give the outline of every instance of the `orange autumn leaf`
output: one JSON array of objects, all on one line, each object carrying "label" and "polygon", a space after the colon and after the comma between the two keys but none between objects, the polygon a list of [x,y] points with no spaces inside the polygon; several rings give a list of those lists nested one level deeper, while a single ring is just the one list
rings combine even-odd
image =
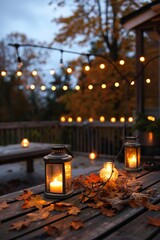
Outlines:
[{"label": "orange autumn leaf", "polygon": [[44,201],[40,195],[37,195],[33,196],[29,197],[31,198],[25,199],[23,206],[22,204],[22,208],[24,209],[34,207],[39,208],[37,209],[41,209],[43,205],[45,205],[47,202],[45,200]]},{"label": "orange autumn leaf", "polygon": [[45,226],[44,229],[47,234],[47,235],[56,237],[59,236],[60,236],[60,230],[56,227],[49,225],[47,226]]},{"label": "orange autumn leaf", "polygon": [[28,190],[24,190],[22,194],[18,197],[15,199],[20,200],[24,200],[28,198],[32,195],[33,195],[33,192],[32,192]]},{"label": "orange autumn leaf", "polygon": [[32,220],[30,221],[34,222],[40,220],[46,219],[49,215],[50,214],[49,211],[44,210],[46,209],[43,209],[39,210],[39,211],[35,213],[30,213],[26,215]]},{"label": "orange autumn leaf", "polygon": [[144,202],[143,205],[145,207],[149,210],[152,211],[159,211],[160,209],[160,205],[155,205],[149,202]]},{"label": "orange autumn leaf", "polygon": [[27,221],[20,221],[13,223],[11,223],[11,227],[10,230],[17,230],[18,231],[22,229],[23,228],[29,227],[27,226],[32,222],[29,220],[25,220]]},{"label": "orange autumn leaf", "polygon": [[55,203],[54,207],[55,205],[54,209],[57,211],[61,211],[62,212],[68,210],[68,208],[73,206],[73,204],[62,202],[58,202],[60,203]]},{"label": "orange autumn leaf", "polygon": [[102,181],[99,175],[97,175],[93,173],[90,174],[90,175],[86,177],[86,180],[90,183],[97,183]]},{"label": "orange autumn leaf", "polygon": [[148,224],[150,224],[154,226],[160,227],[160,218],[158,218],[148,217],[148,221],[149,219]]},{"label": "orange autumn leaf", "polygon": [[84,223],[79,219],[76,219],[72,221],[71,224],[71,228],[75,230],[77,230],[83,227],[84,227]]},{"label": "orange autumn leaf", "polygon": [[6,201],[2,201],[0,204],[0,210],[4,209],[9,207],[9,206]]},{"label": "orange autumn leaf", "polygon": [[102,207],[100,211],[101,211],[102,214],[108,217],[111,217],[115,215],[115,210],[111,209],[108,209],[104,207]]},{"label": "orange autumn leaf", "polygon": [[78,207],[72,206],[70,209],[69,207],[68,214],[73,215],[78,215],[81,211]]}]

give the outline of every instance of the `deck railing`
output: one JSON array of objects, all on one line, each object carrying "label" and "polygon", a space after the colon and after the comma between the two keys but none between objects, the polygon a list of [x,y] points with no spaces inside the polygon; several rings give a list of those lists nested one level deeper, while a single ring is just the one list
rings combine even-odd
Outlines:
[{"label": "deck railing", "polygon": [[117,123],[104,122],[104,123],[93,121],[95,122],[90,123],[86,121],[81,123],[74,122],[70,123],[66,122],[62,123],[57,121],[46,121],[44,122],[18,122],[0,123],[0,145],[6,145],[20,143],[23,138],[28,138],[32,142],[45,142],[57,144],[58,143],[69,144],[73,152],[79,152],[88,153],[95,150],[99,154],[112,155],[116,155],[120,149],[122,145],[122,139],[125,130],[126,135],[131,135],[132,129],[132,125],[130,122],[124,129],[124,123],[116,122]]}]

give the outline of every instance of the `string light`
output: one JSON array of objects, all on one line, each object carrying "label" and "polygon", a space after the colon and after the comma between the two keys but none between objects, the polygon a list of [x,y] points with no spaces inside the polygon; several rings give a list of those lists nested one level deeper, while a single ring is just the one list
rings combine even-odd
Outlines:
[{"label": "string light", "polygon": [[72,72],[72,68],[68,67],[67,69],[67,73],[71,74]]},{"label": "string light", "polygon": [[7,72],[3,70],[2,72],[1,70],[1,76],[5,77],[6,75],[7,77]]},{"label": "string light", "polygon": [[88,65],[86,65],[84,69],[86,70],[84,71],[89,71],[90,70],[90,66]]},{"label": "string light", "polygon": [[129,84],[133,86],[135,83],[135,81],[133,81]]},{"label": "string light", "polygon": [[55,74],[55,70],[54,69],[50,69],[50,74],[53,75]]},{"label": "string light", "polygon": [[41,88],[42,91],[45,91],[46,90],[46,86],[42,85]]},{"label": "string light", "polygon": [[69,117],[68,119],[68,123],[69,121],[70,123],[73,121],[72,117]]},{"label": "string light", "polygon": [[100,122],[105,122],[105,117],[104,116],[100,116]]},{"label": "string light", "polygon": [[106,84],[102,84],[101,87],[103,89],[107,88],[106,87]]},{"label": "string light", "polygon": [[119,87],[120,84],[117,82],[116,81],[114,85],[116,86],[114,87]]},{"label": "string light", "polygon": [[88,85],[88,89],[91,90],[93,89],[93,85],[89,84],[91,85]]},{"label": "string light", "polygon": [[88,120],[88,122],[93,122],[93,118],[91,116]]},{"label": "string light", "polygon": [[64,116],[63,115],[60,119],[61,122],[65,122],[66,120]]},{"label": "string light", "polygon": [[148,84],[152,81],[149,79],[150,78],[146,79],[146,83],[148,83]]},{"label": "string light", "polygon": [[145,57],[143,56],[142,56],[139,58],[140,62],[144,62],[145,61]]},{"label": "string light", "polygon": [[51,89],[53,91],[57,90],[56,89],[56,86],[52,86]]},{"label": "string light", "polygon": [[134,118],[133,120],[133,117],[129,117],[128,120],[128,122],[133,122]]},{"label": "string light", "polygon": [[110,122],[114,123],[115,121],[116,123],[116,118],[114,117],[113,116],[110,120]]},{"label": "string light", "polygon": [[33,75],[31,76],[37,76],[37,74],[38,74],[36,70],[33,70],[31,74]]},{"label": "string light", "polygon": [[105,64],[101,63],[100,65],[100,69],[105,69]]},{"label": "string light", "polygon": [[78,90],[76,91],[80,90],[80,86],[78,85],[76,85],[75,88],[75,90]]},{"label": "string light", "polygon": [[20,77],[21,75],[22,77],[22,72],[21,71],[17,71],[16,75]]},{"label": "string light", "polygon": [[76,120],[78,122],[82,122],[82,118],[78,116]]},{"label": "string light", "polygon": [[125,63],[125,61],[124,60],[120,60],[119,63],[120,65],[124,65]]},{"label": "string light", "polygon": [[35,89],[35,85],[33,84],[31,84],[30,87],[31,90],[34,90]]},{"label": "string light", "polygon": [[63,88],[64,91],[68,90],[68,86],[64,85]]},{"label": "string light", "polygon": [[123,117],[121,117],[120,120],[120,122],[124,123],[125,122],[125,118]]}]

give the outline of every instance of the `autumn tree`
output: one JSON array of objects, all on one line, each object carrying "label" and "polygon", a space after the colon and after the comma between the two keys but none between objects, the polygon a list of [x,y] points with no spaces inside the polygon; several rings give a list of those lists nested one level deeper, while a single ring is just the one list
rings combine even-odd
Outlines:
[{"label": "autumn tree", "polygon": [[[17,66],[17,54],[16,49],[8,45],[8,43],[18,43],[20,44],[25,43],[29,43],[33,44],[34,42],[33,40],[29,40],[24,34],[15,33],[7,36],[0,44],[0,60],[1,58],[0,71],[5,70],[7,74],[6,76],[0,76],[0,99],[1,103],[0,112],[1,117],[0,121],[16,121],[33,120],[38,119],[41,112],[40,110],[42,105],[41,97],[39,93],[38,88],[43,81],[40,76],[32,77],[31,72],[36,65],[37,69],[40,65],[45,63],[45,54],[41,55],[41,51],[36,51],[32,48],[18,48],[20,58],[21,57],[23,64],[20,69]],[[34,91],[34,94],[28,86],[32,83],[35,83],[37,90]],[[22,76],[17,76],[17,71],[22,70]]]}]

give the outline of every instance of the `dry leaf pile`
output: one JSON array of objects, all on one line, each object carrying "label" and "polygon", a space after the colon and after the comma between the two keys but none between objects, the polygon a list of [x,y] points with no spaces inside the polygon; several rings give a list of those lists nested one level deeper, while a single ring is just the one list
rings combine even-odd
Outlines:
[{"label": "dry leaf pile", "polygon": [[[82,203],[85,203],[89,207],[97,209],[104,215],[108,217],[112,217],[113,216],[122,210],[125,206],[129,206],[133,208],[141,207],[145,207],[151,211],[160,211],[160,205],[154,205],[151,201],[152,197],[156,195],[156,189],[149,189],[145,192],[141,193],[143,183],[132,176],[127,174],[124,170],[119,171],[119,176],[115,183],[111,180],[105,183],[102,180],[99,175],[93,174],[86,176],[81,175],[73,180],[75,190],[76,189],[81,189],[80,199]],[[15,199],[22,201],[22,209],[38,208],[38,210],[34,212],[28,213],[26,219],[21,221],[16,222],[11,224],[10,230],[20,230],[29,226],[33,222],[38,221],[42,221],[50,216],[53,211],[66,212],[66,214],[77,216],[81,211],[79,208],[70,203],[62,202],[58,202],[54,204],[45,200],[39,195],[34,195],[30,190],[24,190],[23,194]],[[60,235],[60,230],[53,225],[49,225],[44,227],[44,231],[49,235],[54,236]],[[84,227],[84,223],[79,219],[74,219],[71,223],[70,228],[75,230]],[[160,219],[149,217],[149,224],[160,227]],[[0,202],[0,210],[7,208],[10,206],[6,201]]]}]

